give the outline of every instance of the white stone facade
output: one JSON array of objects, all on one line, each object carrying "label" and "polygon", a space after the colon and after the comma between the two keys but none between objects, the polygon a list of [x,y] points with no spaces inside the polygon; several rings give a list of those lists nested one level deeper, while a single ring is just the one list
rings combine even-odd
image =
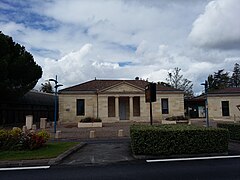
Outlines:
[{"label": "white stone facade", "polygon": [[[208,98],[208,104],[209,118],[212,119],[232,119],[236,118],[240,119],[240,112],[236,106],[239,105],[240,105],[240,93],[239,95],[235,94],[236,95],[227,94],[223,94],[225,95],[209,95]],[[224,115],[223,111],[222,102],[228,102],[229,106],[229,115]]]},{"label": "white stone facade", "polygon": [[[150,104],[145,102],[145,93],[144,89],[137,87],[133,86],[128,83],[121,83],[110,87],[103,90],[94,92],[92,91],[73,91],[75,92],[70,91],[66,92],[62,91],[59,95],[59,120],[64,123],[65,122],[78,122],[82,119],[86,117],[90,117],[101,118],[103,122],[116,122],[123,121],[121,122],[135,121],[144,122],[149,121],[150,114],[149,110]],[[172,116],[184,115],[184,99],[182,91],[157,91],[157,101],[152,103],[153,115],[153,121],[159,121],[167,117]],[[77,115],[77,99],[84,99],[84,115]],[[168,113],[163,115],[162,111],[161,102],[162,99],[167,99],[168,103]],[[109,105],[114,105],[115,107],[109,108]],[[109,103],[109,97],[111,97],[111,103]],[[134,104],[134,97],[137,103]],[[113,111],[110,114],[109,111]],[[114,99],[115,102],[113,102],[113,97]]]}]

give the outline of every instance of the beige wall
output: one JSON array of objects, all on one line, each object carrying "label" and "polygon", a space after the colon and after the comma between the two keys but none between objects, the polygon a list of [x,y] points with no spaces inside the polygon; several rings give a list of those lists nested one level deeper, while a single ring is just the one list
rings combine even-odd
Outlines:
[{"label": "beige wall", "polygon": [[[85,117],[97,117],[97,95],[95,94],[90,95],[88,94],[83,95],[73,94],[59,94],[59,120],[63,122],[77,122],[81,119]],[[178,115],[184,115],[184,103],[183,94],[157,94],[157,102],[153,102],[153,120],[160,120],[165,118],[169,116]],[[98,94],[98,116],[105,122],[115,122],[119,121],[119,117],[108,117],[108,96],[122,97],[123,96],[129,97],[140,96],[140,117],[134,117],[130,115],[130,121],[149,121],[149,103],[145,103],[145,94],[131,94],[133,93],[126,94],[113,93],[109,94]],[[85,99],[85,116],[76,116],[76,99]],[[168,98],[169,104],[169,114],[163,115],[161,111],[161,98]],[[118,98],[115,102],[118,110]],[[131,105],[131,99],[129,101],[130,105]]]},{"label": "beige wall", "polygon": [[[233,119],[235,114],[236,117],[238,117],[240,116],[240,112],[237,108],[237,107],[235,106],[240,104],[240,96],[218,96],[212,97],[214,96],[208,96],[208,100],[209,118],[215,119],[213,118],[220,118]],[[229,112],[230,116],[222,116],[222,101],[229,101]]]},{"label": "beige wall", "polygon": [[[96,117],[97,113],[97,100],[96,95],[82,95],[70,94],[68,95],[62,94],[60,95],[59,96],[59,120],[65,122],[77,122],[81,120],[82,118],[87,117]],[[85,116],[77,116],[76,107],[76,103],[77,99],[85,99]]]}]

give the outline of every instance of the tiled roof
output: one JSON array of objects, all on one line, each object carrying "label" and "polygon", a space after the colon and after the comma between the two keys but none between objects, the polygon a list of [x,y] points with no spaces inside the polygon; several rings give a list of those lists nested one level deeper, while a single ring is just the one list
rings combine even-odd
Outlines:
[{"label": "tiled roof", "polygon": [[240,87],[234,87],[236,88],[232,87],[234,88],[227,88],[213,91],[208,93],[209,94],[240,94]]},{"label": "tiled roof", "polygon": [[[99,90],[100,91],[102,90],[118,84],[126,82],[127,83],[139,88],[144,89],[145,89],[145,87],[149,82],[142,80],[93,80],[80,84],[67,88],[60,90],[60,94],[61,92],[74,91],[95,91]],[[165,86],[158,84],[157,85],[157,91],[177,91],[181,92],[183,91],[174,88]]]}]

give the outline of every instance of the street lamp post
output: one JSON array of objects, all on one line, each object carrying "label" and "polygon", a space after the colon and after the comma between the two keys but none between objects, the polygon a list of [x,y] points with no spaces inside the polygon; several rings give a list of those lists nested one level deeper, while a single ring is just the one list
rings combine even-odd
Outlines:
[{"label": "street lamp post", "polygon": [[206,79],[204,84],[203,82],[201,85],[204,85],[205,89],[206,100],[205,101],[205,108],[206,122],[206,127],[209,127],[209,123],[208,110],[208,82]]},{"label": "street lamp post", "polygon": [[55,101],[54,116],[54,133],[56,133],[56,129],[57,119],[57,102],[58,96],[57,98],[58,90],[57,92],[58,87],[63,86],[62,84],[58,84],[57,78],[57,74],[55,78],[56,79],[49,79],[49,81],[53,81],[55,84],[54,89],[55,87]]}]

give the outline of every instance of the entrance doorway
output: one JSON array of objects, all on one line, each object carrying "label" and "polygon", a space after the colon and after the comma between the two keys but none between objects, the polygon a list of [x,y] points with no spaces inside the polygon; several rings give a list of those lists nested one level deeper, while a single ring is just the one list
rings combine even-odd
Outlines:
[{"label": "entrance doorway", "polygon": [[129,113],[130,115],[129,110],[129,97],[119,97],[119,114],[120,120],[129,120]]}]

